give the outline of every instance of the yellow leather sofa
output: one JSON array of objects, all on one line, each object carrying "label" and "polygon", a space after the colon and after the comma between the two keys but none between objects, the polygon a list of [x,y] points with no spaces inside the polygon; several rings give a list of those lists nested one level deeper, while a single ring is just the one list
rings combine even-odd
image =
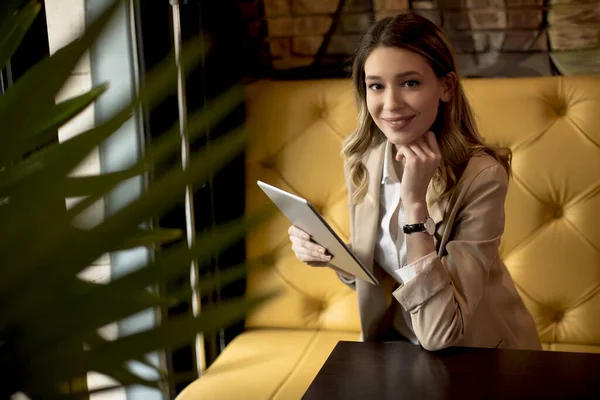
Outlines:
[{"label": "yellow leather sofa", "polygon": [[[508,146],[514,151],[513,172],[506,203],[506,228],[501,253],[527,306],[534,316],[541,341],[547,350],[600,353],[600,77],[553,77],[547,78],[490,79],[464,81],[483,135],[489,143]],[[177,400],[208,399],[300,399],[338,341],[359,339],[359,326],[355,293],[340,282],[329,269],[307,267],[296,260],[288,242],[287,230],[290,223],[279,214],[250,234],[247,239],[248,257],[253,258],[276,251],[275,267],[249,276],[246,292],[253,294],[280,288],[284,293],[246,318],[246,331],[231,342],[205,375],[190,385],[178,396]],[[344,239],[348,240],[347,202],[340,151],[343,137],[355,127],[357,117],[352,89],[349,80],[286,81],[261,81],[247,86],[247,126],[255,135],[248,149],[246,167],[246,203],[249,214],[270,202],[255,183],[259,179],[296,193],[310,200]]]}]

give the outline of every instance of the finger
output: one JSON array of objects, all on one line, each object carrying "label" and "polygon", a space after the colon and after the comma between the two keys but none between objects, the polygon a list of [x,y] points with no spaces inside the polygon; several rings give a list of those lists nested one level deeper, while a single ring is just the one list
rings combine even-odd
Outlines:
[{"label": "finger", "polygon": [[397,147],[395,156],[394,157],[395,160],[399,162],[404,158],[403,150],[403,146],[398,146],[400,147]]},{"label": "finger", "polygon": [[300,245],[308,250],[312,252],[315,252],[321,254],[327,254],[327,250],[322,246],[314,241],[308,240],[299,239],[299,245]]},{"label": "finger", "polygon": [[415,146],[418,146],[422,152],[426,155],[428,159],[430,158],[434,158],[435,154],[428,144],[427,140],[425,136],[425,135],[415,142]]},{"label": "finger", "polygon": [[399,148],[399,152],[401,151],[403,155],[406,162],[409,163],[414,163],[414,161],[419,158],[418,157],[410,146],[402,146]]},{"label": "finger", "polygon": [[328,255],[322,254],[318,252],[312,251],[298,245],[293,245],[292,248],[295,253],[297,258],[301,261],[306,263],[309,262],[326,262],[330,261],[332,257]]},{"label": "finger", "polygon": [[395,157],[396,161],[404,161],[408,159],[408,157],[414,157],[414,152],[407,146],[399,146]]},{"label": "finger", "polygon": [[420,143],[419,145],[420,140],[418,140],[410,144],[410,148],[420,160],[425,161],[429,158],[428,154],[422,149]]},{"label": "finger", "polygon": [[325,248],[313,242],[305,241],[301,239],[294,237],[290,237],[292,244],[292,248],[296,254],[305,254],[309,255],[318,259],[323,259],[321,258],[330,256]]},{"label": "finger", "polygon": [[432,151],[436,155],[440,156],[441,154],[437,140],[434,133],[430,131],[425,135],[425,139],[429,147]]},{"label": "finger", "polygon": [[310,235],[307,234],[307,233],[293,225],[288,229],[288,235],[289,233],[290,237],[292,236],[306,240],[310,240]]}]

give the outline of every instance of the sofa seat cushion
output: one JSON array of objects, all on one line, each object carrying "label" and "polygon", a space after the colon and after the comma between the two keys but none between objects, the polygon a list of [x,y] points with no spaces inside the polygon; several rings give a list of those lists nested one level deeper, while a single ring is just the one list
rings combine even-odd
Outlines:
[{"label": "sofa seat cushion", "polygon": [[592,353],[600,353],[600,345],[584,345],[561,343],[542,343],[543,349],[546,350],[564,352]]},{"label": "sofa seat cushion", "polygon": [[359,332],[310,330],[262,329],[246,331],[235,338],[226,348],[200,379],[192,383],[179,394],[176,400],[249,399],[257,400],[266,399],[300,399],[306,391],[338,341],[359,341]]}]

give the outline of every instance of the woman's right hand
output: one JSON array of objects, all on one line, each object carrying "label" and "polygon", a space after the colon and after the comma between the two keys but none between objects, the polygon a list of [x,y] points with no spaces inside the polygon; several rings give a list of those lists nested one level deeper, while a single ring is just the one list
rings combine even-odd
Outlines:
[{"label": "woman's right hand", "polygon": [[292,245],[292,249],[299,260],[310,266],[326,266],[334,270],[342,277],[348,280],[355,278],[346,272],[328,263],[332,259],[332,255],[323,247],[311,240],[310,235],[293,225],[291,225],[288,231]]},{"label": "woman's right hand", "polygon": [[327,264],[332,258],[325,248],[311,240],[310,235],[293,225],[289,228],[288,232],[292,245],[292,249],[299,260],[311,266],[327,266]]}]

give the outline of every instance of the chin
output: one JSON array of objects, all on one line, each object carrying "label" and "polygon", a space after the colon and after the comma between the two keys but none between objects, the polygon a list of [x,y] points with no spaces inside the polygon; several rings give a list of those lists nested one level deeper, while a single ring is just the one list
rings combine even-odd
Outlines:
[{"label": "chin", "polygon": [[424,133],[419,134],[414,132],[400,132],[394,131],[396,132],[386,132],[385,135],[389,141],[393,144],[397,146],[405,146],[411,143],[420,137],[424,135]]}]

